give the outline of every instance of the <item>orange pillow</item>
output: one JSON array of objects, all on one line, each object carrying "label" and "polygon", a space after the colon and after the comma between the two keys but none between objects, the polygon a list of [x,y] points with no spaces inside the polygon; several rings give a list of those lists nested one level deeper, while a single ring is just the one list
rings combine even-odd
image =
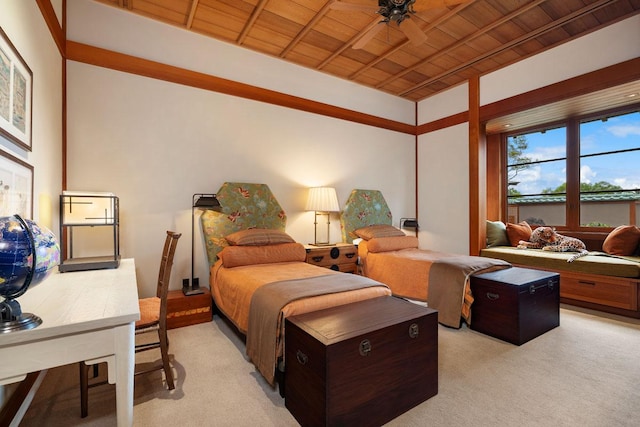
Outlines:
[{"label": "orange pillow", "polygon": [[640,242],[640,229],[636,226],[629,225],[627,226],[620,226],[611,231],[603,243],[603,251],[609,254],[613,255],[630,256],[634,254]]},{"label": "orange pillow", "polygon": [[531,236],[532,230],[530,226],[525,220],[517,224],[507,223],[506,227],[507,235],[509,239],[511,246],[517,246],[520,240],[528,241]]},{"label": "orange pillow", "polygon": [[252,228],[238,231],[226,236],[226,239],[229,244],[233,246],[258,246],[288,243],[295,243],[294,239],[284,232],[276,229],[266,229]]},{"label": "orange pillow", "polygon": [[405,236],[405,233],[399,229],[391,225],[381,224],[371,225],[355,230],[354,233],[359,237],[365,240],[369,240],[374,238],[389,237],[400,237]]},{"label": "orange pillow", "polygon": [[394,237],[381,237],[368,240],[368,248],[369,252],[374,253],[393,251],[410,248],[418,248],[418,238],[414,236],[396,236]]},{"label": "orange pillow", "polygon": [[230,268],[249,265],[274,263],[285,262],[304,262],[306,259],[306,251],[303,245],[299,243],[285,243],[265,246],[256,246],[252,245],[246,246],[227,246],[218,254],[225,268]]}]

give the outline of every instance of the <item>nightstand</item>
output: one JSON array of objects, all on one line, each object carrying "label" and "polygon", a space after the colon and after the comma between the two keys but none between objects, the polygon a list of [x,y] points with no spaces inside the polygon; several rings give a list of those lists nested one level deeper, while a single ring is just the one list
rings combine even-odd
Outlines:
[{"label": "nightstand", "polygon": [[185,296],[181,290],[177,290],[169,291],[167,302],[167,328],[170,329],[201,323],[212,321],[212,297],[209,288],[201,287],[206,292],[197,295]]},{"label": "nightstand", "polygon": [[305,245],[306,253],[306,262],[317,266],[329,268],[336,271],[355,273],[357,272],[357,262],[358,258],[356,245],[343,243],[339,243],[329,246],[323,246]]}]

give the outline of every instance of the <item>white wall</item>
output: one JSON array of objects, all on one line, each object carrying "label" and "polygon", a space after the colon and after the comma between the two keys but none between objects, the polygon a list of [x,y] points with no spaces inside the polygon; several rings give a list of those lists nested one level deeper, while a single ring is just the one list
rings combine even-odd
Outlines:
[{"label": "white wall", "polygon": [[453,253],[467,254],[469,243],[469,184],[468,125],[465,123],[420,136],[419,140],[418,159],[419,222],[420,226],[419,239],[421,248]]},{"label": "white wall", "polygon": [[[304,212],[308,187],[326,185],[336,187],[341,206],[353,188],[377,189],[383,192],[396,219],[415,214],[415,140],[413,136],[340,120],[69,61],[68,68],[68,189],[73,190],[112,191],[120,197],[121,215],[121,254],[136,259],[139,289],[142,296],[153,293],[165,229],[172,229],[184,233],[176,253],[171,288],[180,288],[182,278],[190,277],[191,243],[191,195],[200,192],[215,192],[224,181],[267,183],[288,214],[287,231],[297,240],[304,243],[313,241],[313,212]],[[160,48],[172,53],[156,59],[168,64],[177,50],[183,51],[181,66],[190,70],[204,66],[197,54],[207,42],[217,50],[220,44],[169,26],[157,28],[144,18],[132,17],[98,3],[69,2],[69,39],[95,42],[114,50],[134,49],[130,40],[141,40],[147,48],[133,52],[141,57]],[[217,66],[265,70],[273,89],[279,89],[280,77],[302,73],[307,81],[305,96],[318,100],[325,96],[323,84],[329,89],[344,82],[333,78],[329,84],[326,75],[294,67],[286,72],[272,70],[271,59],[261,68],[266,57],[226,48],[217,51]],[[339,106],[364,110],[357,105],[367,105],[366,112],[395,119],[386,113],[388,96],[350,83],[340,88]],[[196,232],[196,275],[206,284],[208,273],[200,232]],[[332,241],[341,240],[337,213],[332,218]],[[112,28],[123,28],[122,17],[126,16],[128,38],[120,40],[120,33]],[[96,39],[91,38],[103,25],[111,29]],[[144,39],[152,31],[160,46]],[[175,36],[181,41],[179,46],[165,44]],[[409,116],[402,121],[413,123],[413,103]],[[406,101],[392,100],[392,105],[405,105]],[[192,37],[198,51],[190,51]],[[244,76],[247,83],[254,84],[250,76]],[[323,89],[310,92],[317,84]],[[93,7],[102,11],[95,16]],[[88,8],[91,15],[82,15]]]},{"label": "white wall", "polygon": [[[462,175],[468,176],[468,139],[467,126],[458,126],[419,136],[418,172],[418,208],[421,231],[420,241],[421,247],[437,250],[446,250],[467,254],[469,246],[469,189],[468,178],[463,179]],[[480,92],[481,106],[567,79],[640,56],[640,14],[613,25],[484,76],[480,80]],[[463,84],[422,101],[418,105],[418,125],[468,110],[468,84]]]},{"label": "white wall", "polygon": [[24,161],[34,167],[33,212],[33,219],[58,234],[58,198],[61,188],[62,164],[62,67],[61,56],[53,40],[36,3],[17,0],[3,0],[0,15],[0,25],[33,73],[32,132],[32,152],[27,151],[0,137],[0,149]]},{"label": "white wall", "polygon": [[[0,149],[26,162],[34,167],[34,201],[33,218],[36,222],[49,228],[58,236],[58,221],[56,213],[58,208],[58,196],[61,190],[62,164],[61,160],[62,144],[62,114],[61,57],[52,39],[38,7],[35,1],[11,0],[2,0],[0,16],[0,26],[33,72],[32,145],[32,152],[18,148],[10,141],[0,137]],[[18,383],[0,387],[0,408],[16,387]],[[60,6],[62,0],[56,0],[53,5]]]}]

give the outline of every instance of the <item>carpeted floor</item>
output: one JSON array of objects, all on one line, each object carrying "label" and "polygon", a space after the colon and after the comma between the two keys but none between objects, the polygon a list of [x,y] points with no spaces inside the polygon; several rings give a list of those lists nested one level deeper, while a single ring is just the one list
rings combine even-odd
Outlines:
[{"label": "carpeted floor", "polygon": [[[640,321],[563,306],[559,327],[521,346],[514,346],[463,327],[459,331],[439,326],[439,391],[437,395],[389,423],[390,426],[594,426],[636,426],[640,399]],[[216,316],[213,322],[170,330],[171,352],[177,381],[175,391],[164,390],[161,371],[137,377],[135,381],[134,426],[176,425],[188,426],[297,426],[297,422],[289,413],[277,391],[270,388],[246,359],[243,343],[223,320]],[[90,389],[89,417],[81,419],[79,413],[78,369],[75,364],[50,370],[25,416],[20,426],[115,426],[115,386],[106,386]]]}]

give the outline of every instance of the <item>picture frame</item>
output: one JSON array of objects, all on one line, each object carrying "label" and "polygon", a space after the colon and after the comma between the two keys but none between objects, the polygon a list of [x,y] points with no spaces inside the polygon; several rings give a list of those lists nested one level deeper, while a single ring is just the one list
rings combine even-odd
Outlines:
[{"label": "picture frame", "polygon": [[33,85],[33,73],[17,50],[11,42],[5,32],[0,27],[0,136],[3,136],[20,147],[28,151],[32,151],[32,107]]},{"label": "picture frame", "polygon": [[17,214],[24,218],[33,219],[33,181],[34,167],[2,150],[0,150],[0,217],[11,216]]}]

